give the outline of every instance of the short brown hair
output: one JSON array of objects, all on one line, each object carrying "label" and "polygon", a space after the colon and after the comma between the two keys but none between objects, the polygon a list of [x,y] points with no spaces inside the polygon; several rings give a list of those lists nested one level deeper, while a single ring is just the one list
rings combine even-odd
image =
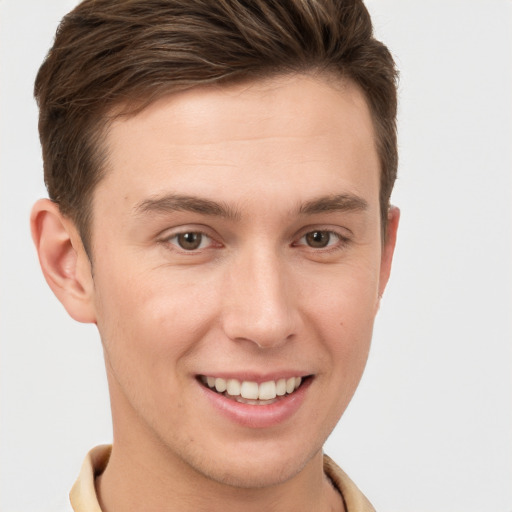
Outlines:
[{"label": "short brown hair", "polygon": [[389,201],[397,170],[396,112],[397,108],[396,69],[388,48],[374,38],[370,15],[361,0],[85,0],[63,18],[58,28],[54,43],[38,73],[35,84],[35,95],[40,109],[39,130],[43,153],[45,182],[51,199],[57,203],[62,213],[72,219],[78,228],[86,249],[90,238],[91,199],[94,188],[106,170],[106,151],[102,144],[109,113],[116,107],[123,105],[139,109],[165,94],[199,85],[255,79],[284,74],[313,71],[333,73],[356,83],[364,93],[373,118],[381,167],[380,188],[380,206],[383,229],[386,225]]}]

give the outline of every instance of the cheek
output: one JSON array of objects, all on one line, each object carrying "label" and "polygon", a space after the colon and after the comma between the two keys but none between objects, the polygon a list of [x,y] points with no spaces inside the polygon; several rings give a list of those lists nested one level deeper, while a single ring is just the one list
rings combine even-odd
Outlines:
[{"label": "cheek", "polygon": [[105,348],[113,365],[117,359],[125,364],[134,364],[140,372],[144,366],[149,372],[155,372],[160,367],[168,377],[170,360],[173,364],[179,363],[181,357],[190,352],[201,338],[211,318],[215,317],[214,307],[217,302],[208,291],[208,285],[200,280],[194,281],[184,275],[173,275],[164,268],[159,271],[153,270],[141,273],[112,272],[96,276],[98,294],[96,299],[98,326]]},{"label": "cheek", "polygon": [[112,402],[121,405],[121,410],[137,410],[152,423],[155,410],[172,417],[172,412],[183,409],[182,397],[179,392],[180,382],[187,374],[183,370],[184,357],[195,345],[198,320],[191,301],[180,299],[179,287],[173,286],[164,279],[150,279],[148,275],[122,275],[110,273],[107,279],[99,280],[97,288],[101,290],[97,302],[99,311],[98,326],[103,344]]},{"label": "cheek", "polygon": [[378,300],[378,278],[372,266],[354,266],[345,268],[321,286],[321,282],[309,295],[310,299],[304,309],[306,315],[315,315],[309,322],[318,330],[317,335],[326,345],[326,353],[331,360],[331,366],[336,373],[334,380],[345,379],[357,383],[366,363],[372,335],[374,319]]},{"label": "cheek", "polygon": [[303,297],[308,298],[305,310],[314,311],[319,318],[325,315],[325,323],[326,327],[349,329],[363,327],[370,319],[372,323],[375,315],[375,309],[378,302],[378,266],[374,263],[363,264],[359,261],[358,264],[346,265],[337,269],[331,270],[325,275],[318,275],[316,279],[309,281],[308,290],[304,289]]}]

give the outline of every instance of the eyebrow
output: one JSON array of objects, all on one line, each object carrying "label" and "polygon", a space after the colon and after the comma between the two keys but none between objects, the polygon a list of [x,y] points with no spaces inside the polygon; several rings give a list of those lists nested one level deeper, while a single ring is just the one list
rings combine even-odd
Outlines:
[{"label": "eyebrow", "polygon": [[196,213],[204,215],[222,217],[231,220],[239,220],[241,216],[239,212],[228,205],[210,200],[193,196],[169,194],[164,196],[146,199],[134,207],[137,214],[152,213],[170,213],[178,211],[184,211]]},{"label": "eyebrow", "polygon": [[303,215],[312,215],[330,212],[340,212],[363,211],[368,210],[368,205],[367,201],[356,195],[350,194],[340,194],[337,195],[322,197],[308,201],[300,206],[299,213]]},{"label": "eyebrow", "polygon": [[[241,219],[241,213],[237,210],[226,204],[199,197],[184,195],[168,194],[164,196],[151,198],[147,199],[136,205],[134,209],[137,214],[155,213],[170,213],[178,211],[184,211],[191,212],[203,215],[221,217],[231,220],[236,221]],[[312,215],[330,212],[340,212],[363,211],[368,208],[368,203],[363,199],[358,196],[351,194],[340,194],[331,196],[323,196],[309,201],[301,205],[298,210],[299,215]]]}]

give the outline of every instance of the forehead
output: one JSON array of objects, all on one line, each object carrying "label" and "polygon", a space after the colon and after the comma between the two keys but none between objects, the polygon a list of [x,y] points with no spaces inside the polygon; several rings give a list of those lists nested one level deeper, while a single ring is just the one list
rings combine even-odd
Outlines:
[{"label": "forehead", "polygon": [[[260,136],[280,134],[298,135],[302,132],[320,132],[330,129],[343,128],[349,122],[354,131],[371,131],[370,137],[374,138],[370,112],[364,95],[359,86],[349,79],[327,73],[314,75],[308,74],[279,75],[259,80],[225,85],[221,84],[199,86],[179,92],[170,93],[151,103],[135,115],[118,116],[112,124],[107,140],[110,147],[123,139],[134,128],[140,130],[164,122],[167,128],[176,128],[173,139],[177,143],[190,143],[190,134],[200,142],[216,142],[223,138],[233,139],[232,128],[236,125],[239,139],[256,134]],[[172,118],[166,114],[172,108]],[[216,127],[209,131],[213,123]]]},{"label": "forehead", "polygon": [[[326,188],[333,186],[333,177],[339,181],[340,191],[358,193],[372,185],[377,188],[379,168],[372,120],[364,95],[352,82],[322,76],[296,75],[227,86],[198,87],[184,92],[171,94],[153,103],[135,116],[118,118],[111,124],[106,140],[109,155],[106,175],[95,194],[95,204],[114,201],[113,190],[128,209],[145,198],[170,192],[204,196],[221,200],[254,200],[257,192],[267,197],[286,192],[290,199],[308,201],[303,192],[325,194]],[[288,186],[284,191],[278,187],[284,183]]]}]

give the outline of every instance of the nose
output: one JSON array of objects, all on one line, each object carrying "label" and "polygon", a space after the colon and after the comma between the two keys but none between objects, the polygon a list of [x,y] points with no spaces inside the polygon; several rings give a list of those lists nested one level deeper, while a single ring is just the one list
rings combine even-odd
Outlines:
[{"label": "nose", "polygon": [[290,272],[286,270],[286,265],[273,250],[262,250],[243,256],[231,264],[225,280],[226,286],[223,303],[223,328],[226,335],[233,340],[250,342],[261,348],[273,348],[281,346],[296,335],[299,327],[300,317],[297,307],[297,296],[293,292],[293,280]]}]

